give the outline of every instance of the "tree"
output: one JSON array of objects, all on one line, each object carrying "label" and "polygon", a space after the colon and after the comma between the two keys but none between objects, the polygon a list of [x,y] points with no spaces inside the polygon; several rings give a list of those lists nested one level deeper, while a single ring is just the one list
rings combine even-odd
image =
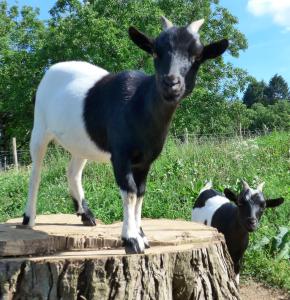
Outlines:
[{"label": "tree", "polygon": [[187,128],[189,132],[194,132],[200,134],[205,134],[209,133],[213,134],[218,133],[223,133],[228,134],[236,132],[229,112],[229,102],[221,95],[213,93],[209,93],[205,88],[197,88],[193,93],[193,97],[181,103],[181,104],[176,113],[174,120],[172,129],[175,134],[180,135],[184,133],[185,128]]},{"label": "tree", "polygon": [[264,130],[264,128],[273,129],[286,130],[290,130],[290,102],[286,101],[279,101],[273,105],[265,106],[260,103],[255,103],[252,107],[251,112],[252,110],[252,118],[250,128],[252,130]]},{"label": "tree", "polygon": [[268,98],[268,104],[273,104],[278,101],[280,100],[284,100],[289,99],[290,96],[289,91],[288,85],[287,83],[282,76],[276,74],[270,79],[269,84],[266,90],[266,94]]},{"label": "tree", "polygon": [[19,10],[17,6],[8,7],[6,1],[1,1],[0,4],[0,98],[0,124],[1,132],[0,147],[7,147],[12,136],[17,136],[19,141],[27,141],[33,117],[33,104],[31,100],[35,91],[35,89],[43,73],[45,67],[45,63],[39,59],[39,52],[41,51],[44,39],[44,33],[45,27],[42,21],[38,20],[38,11],[26,6]]},{"label": "tree", "polygon": [[243,98],[243,102],[247,107],[251,107],[252,105],[256,103],[260,103],[264,104],[268,103],[267,95],[266,94],[267,86],[265,82],[263,81],[259,81],[253,80],[248,86],[244,94]]},{"label": "tree", "polygon": [[243,129],[248,129],[250,124],[250,116],[251,116],[245,104],[244,104],[240,101],[236,100],[229,103],[228,110],[229,110],[229,114],[233,123],[235,133],[236,132],[240,132],[238,133],[242,134]]}]

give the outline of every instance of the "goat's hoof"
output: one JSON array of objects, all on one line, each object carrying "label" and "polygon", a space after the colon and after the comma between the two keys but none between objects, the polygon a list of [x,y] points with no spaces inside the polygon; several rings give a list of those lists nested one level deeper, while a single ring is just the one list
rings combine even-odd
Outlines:
[{"label": "goat's hoof", "polygon": [[[96,220],[94,215],[90,209],[89,208],[87,203],[85,199],[82,200],[82,205],[83,213],[77,213],[78,217],[80,214],[83,225],[88,226],[96,226]],[[74,204],[75,202],[76,210],[78,207],[78,203],[73,197]]]},{"label": "goat's hoof", "polygon": [[29,224],[30,219],[29,215],[28,217],[24,212],[23,217],[22,225],[26,225],[25,226]]},{"label": "goat's hoof", "polygon": [[94,214],[88,209],[87,211],[81,214],[81,218],[83,225],[88,226],[96,226],[96,220]]},{"label": "goat's hoof", "polygon": [[146,236],[145,235],[143,230],[141,226],[140,229],[139,233],[141,237],[143,240],[145,246],[145,250],[146,249],[150,248],[149,242]]},{"label": "goat's hoof", "polygon": [[142,237],[137,237],[139,238],[122,238],[123,242],[123,246],[124,246],[126,254],[143,254],[144,252],[144,244],[142,239],[140,238]]},{"label": "goat's hoof", "polygon": [[20,225],[15,226],[18,228],[24,228],[29,229],[33,228],[33,227],[35,224],[35,222],[32,222],[32,218],[29,216],[27,216],[24,212],[23,217],[22,224]]}]

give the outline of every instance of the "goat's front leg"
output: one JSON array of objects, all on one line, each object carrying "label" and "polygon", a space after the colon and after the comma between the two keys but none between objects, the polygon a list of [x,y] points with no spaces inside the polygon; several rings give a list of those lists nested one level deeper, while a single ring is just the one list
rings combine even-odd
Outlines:
[{"label": "goat's front leg", "polygon": [[136,223],[135,217],[135,213],[137,197],[137,187],[132,174],[131,165],[129,160],[124,159],[124,156],[118,159],[115,155],[112,158],[113,167],[116,180],[121,192],[121,196],[123,201],[123,219],[122,238],[126,253],[129,254],[140,253],[144,253],[145,246],[142,238],[139,233]]},{"label": "goat's front leg", "polygon": [[150,166],[148,164],[148,166],[141,168],[137,168],[133,170],[133,174],[134,178],[137,188],[137,200],[135,210],[135,219],[138,230],[140,235],[143,239],[145,246],[145,248],[150,248],[150,246],[147,238],[145,235],[141,226],[142,206],[145,192],[146,188],[146,181]]}]

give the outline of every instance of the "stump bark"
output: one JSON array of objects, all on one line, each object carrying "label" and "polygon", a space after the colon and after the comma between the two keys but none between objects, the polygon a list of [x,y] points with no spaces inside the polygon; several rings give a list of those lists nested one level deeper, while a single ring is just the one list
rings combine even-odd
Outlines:
[{"label": "stump bark", "polygon": [[122,247],[120,237],[121,223],[106,225],[98,223],[96,227],[86,227],[81,225],[79,219],[73,215],[50,215],[37,217],[34,229],[24,229],[18,226],[19,220],[12,220],[0,225],[0,299],[6,300],[11,299],[98,299],[102,300],[109,299],[183,300],[192,299],[240,299],[231,260],[227,250],[223,236],[213,228],[201,224],[177,220],[156,220],[146,219],[142,220],[142,226],[150,242],[151,248],[141,255],[126,255]]}]

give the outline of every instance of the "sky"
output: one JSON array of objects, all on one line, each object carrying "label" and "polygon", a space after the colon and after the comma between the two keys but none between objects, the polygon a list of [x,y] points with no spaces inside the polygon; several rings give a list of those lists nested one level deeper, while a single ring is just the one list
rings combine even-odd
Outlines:
[{"label": "sky", "polygon": [[[290,86],[290,0],[220,0],[220,5],[228,9],[234,16],[238,17],[239,21],[237,27],[246,37],[248,41],[248,49],[240,54],[240,58],[232,58],[229,54],[224,58],[236,66],[247,70],[249,74],[253,76],[258,80],[263,80],[267,82],[276,73],[283,76]],[[17,0],[18,5],[28,5],[40,8],[40,17],[46,20],[49,16],[48,10],[55,4],[55,0]],[[15,4],[16,0],[7,0],[9,4]]]}]

